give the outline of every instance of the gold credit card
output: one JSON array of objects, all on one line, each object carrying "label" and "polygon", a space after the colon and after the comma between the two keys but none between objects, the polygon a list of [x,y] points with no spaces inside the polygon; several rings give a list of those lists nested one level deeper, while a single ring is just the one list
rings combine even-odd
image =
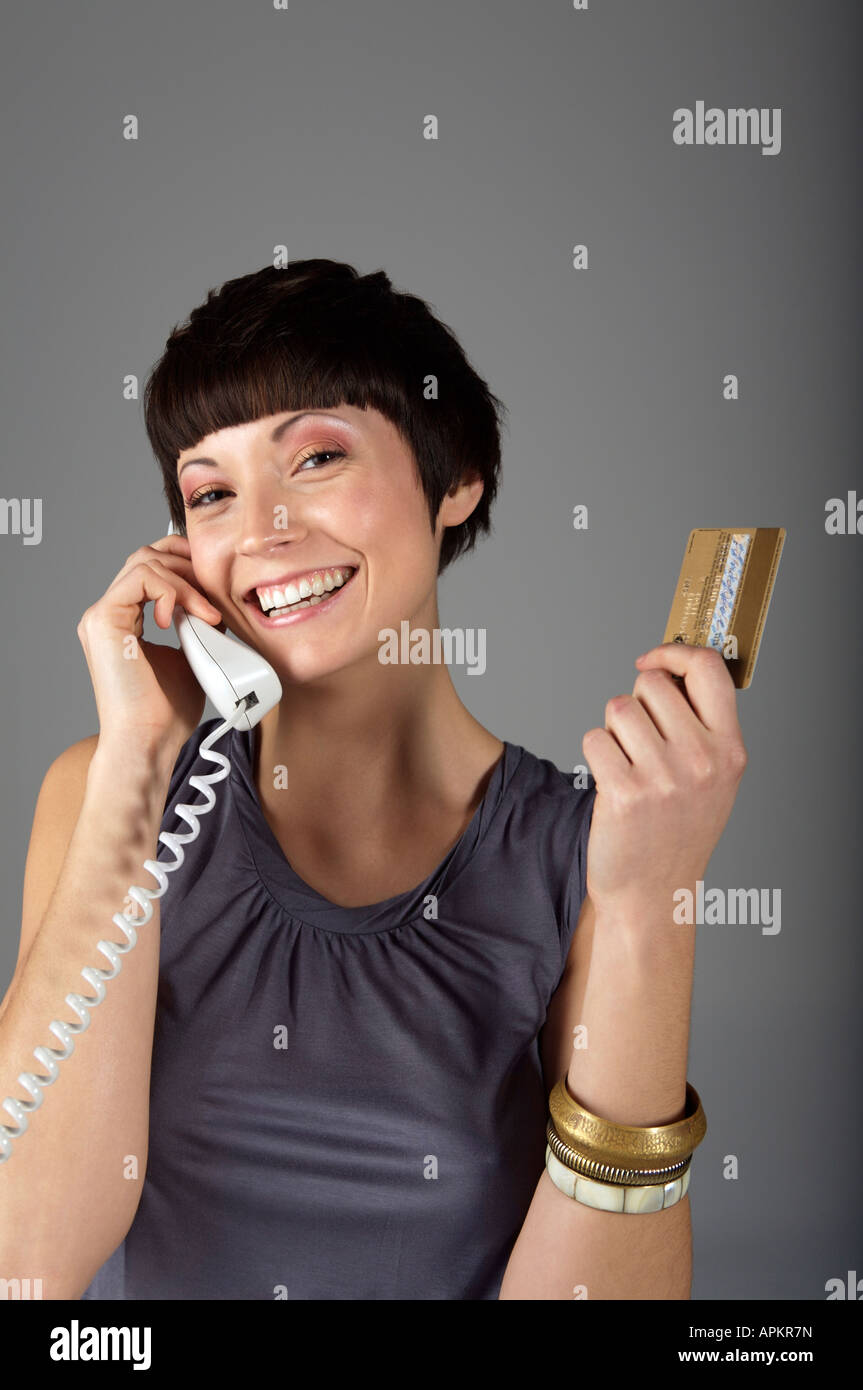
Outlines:
[{"label": "gold credit card", "polygon": [[737,527],[733,528],[696,528],[690,533],[663,641],[716,647],[725,658],[736,688],[745,689],[751,682],[786,533],[785,528]]}]

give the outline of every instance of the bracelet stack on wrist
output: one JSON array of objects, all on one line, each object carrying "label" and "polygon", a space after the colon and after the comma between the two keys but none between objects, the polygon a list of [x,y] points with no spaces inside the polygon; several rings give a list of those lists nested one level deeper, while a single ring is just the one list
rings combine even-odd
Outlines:
[{"label": "bracelet stack on wrist", "polygon": [[663,1126],[643,1127],[613,1124],[589,1112],[572,1097],[564,1076],[551,1092],[547,1127],[546,1168],[556,1187],[574,1200],[597,1209],[627,1213],[648,1213],[672,1206],[688,1193],[691,1156],[707,1131],[706,1117],[698,1094],[688,1082],[686,1086],[686,1112],[683,1119]]}]

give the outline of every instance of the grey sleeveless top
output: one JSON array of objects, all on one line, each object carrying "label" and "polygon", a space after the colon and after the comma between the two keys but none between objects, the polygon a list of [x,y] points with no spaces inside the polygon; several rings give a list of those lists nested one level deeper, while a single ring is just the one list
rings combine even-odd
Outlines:
[{"label": "grey sleeveless top", "polygon": [[[475,815],[438,867],[418,887],[365,907],[337,907],[294,873],[263,814],[253,777],[253,733],[232,730],[214,746],[231,761],[231,774],[212,788],[217,799],[161,900],[161,946],[151,1077],[149,1155],[140,1204],[124,1241],[96,1274],[83,1299],[494,1300],[544,1166],[548,1090],[559,1078],[542,1078],[538,1036],[562,971],[586,889],[587,844],[596,788],[574,789],[569,774],[507,741]],[[215,771],[198,744],[220,721],[203,722],[184,746],[174,768],[162,830],[187,831],[173,804],[203,800],[186,778]],[[160,844],[156,858],[172,862],[172,851]]]}]

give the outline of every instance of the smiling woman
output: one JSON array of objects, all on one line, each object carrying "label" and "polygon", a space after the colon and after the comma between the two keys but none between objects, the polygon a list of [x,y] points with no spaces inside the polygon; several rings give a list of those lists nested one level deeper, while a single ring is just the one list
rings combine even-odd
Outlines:
[{"label": "smiling woman", "polygon": [[[166,628],[175,600],[207,622],[221,622],[276,669],[283,695],[253,729],[223,736],[231,770],[166,896],[146,967],[124,969],[116,997],[135,990],[137,1063],[124,1071],[123,1012],[105,1008],[88,1042],[95,1074],[110,1068],[115,1090],[102,1100],[111,1125],[98,1152],[80,1150],[68,1249],[47,1251],[64,1289],[88,1299],[496,1299],[541,1178],[560,1203],[543,1170],[548,1093],[561,1074],[559,1043],[542,1029],[560,987],[586,891],[586,850],[595,790],[483,727],[459,699],[445,661],[380,659],[382,632],[440,633],[436,586],[441,571],[487,530],[500,467],[499,403],[422,300],[395,291],[383,271],[365,277],[341,264],[316,259],[230,281],[173,332],[146,388],[146,421],[177,533],[138,549],[79,628],[96,688],[101,727],[62,891],[78,902],[100,876],[89,847],[135,824],[134,862],[178,821],[173,808],[191,776],[209,772],[199,689],[176,648],[138,641],[136,662],[121,659],[150,599]],[[102,795],[120,763],[129,804],[122,825],[103,824]],[[104,1222],[80,1244],[94,1162]],[[143,1155],[145,1171],[132,1189],[119,1155]],[[64,1162],[69,1120],[57,1110],[56,1163]],[[10,1025],[26,1030],[13,1002]],[[86,1115],[85,1094],[68,1097]]]}]

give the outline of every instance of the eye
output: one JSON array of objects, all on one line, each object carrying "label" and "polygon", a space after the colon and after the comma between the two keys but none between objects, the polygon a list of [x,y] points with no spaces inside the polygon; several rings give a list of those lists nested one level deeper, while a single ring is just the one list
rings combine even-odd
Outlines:
[{"label": "eye", "polygon": [[[307,471],[317,471],[317,467],[324,467],[334,460],[346,456],[343,450],[332,449],[313,452],[299,458],[297,471],[305,471],[306,463],[314,463],[318,460],[324,460],[323,464],[316,464],[316,467]],[[228,496],[227,490],[214,487],[204,487],[192,495],[186,505],[188,510],[202,505],[206,497]]]},{"label": "eye", "polygon": [[326,459],[328,463],[334,459],[346,457],[344,451],[338,450],[323,450],[308,454],[300,458],[299,463],[298,471],[303,471],[305,464],[320,459]]},{"label": "eye", "polygon": [[226,490],[210,487],[204,488],[193,494],[186,505],[187,509],[191,509],[202,504],[204,498],[208,496],[213,496],[217,494],[227,495]]}]

